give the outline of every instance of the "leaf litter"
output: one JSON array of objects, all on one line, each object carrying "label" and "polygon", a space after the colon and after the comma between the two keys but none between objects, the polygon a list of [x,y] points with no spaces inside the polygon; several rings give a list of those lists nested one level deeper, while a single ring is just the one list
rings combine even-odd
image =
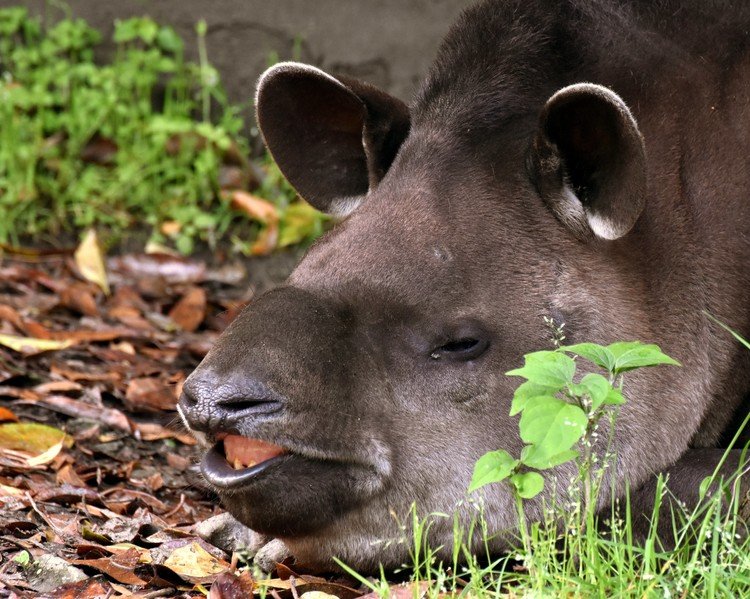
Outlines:
[{"label": "leaf litter", "polygon": [[[184,380],[254,294],[282,281],[298,257],[289,252],[238,263],[213,255],[210,262],[161,254],[126,254],[106,258],[94,233],[90,231],[76,250],[40,251],[5,247],[0,253],[0,597],[75,599],[106,597],[183,597],[229,599],[262,595],[276,599],[325,598],[354,599],[370,592],[353,579],[338,575],[319,578],[286,561],[277,565],[275,578],[258,578],[247,564],[238,567],[238,546],[215,547],[197,533],[208,518],[224,518],[218,499],[204,484],[197,467],[200,450],[176,417],[175,407]],[[423,594],[410,587],[393,586],[392,596]],[[253,199],[241,198],[250,210],[265,209]],[[274,223],[274,214],[263,215]]]}]

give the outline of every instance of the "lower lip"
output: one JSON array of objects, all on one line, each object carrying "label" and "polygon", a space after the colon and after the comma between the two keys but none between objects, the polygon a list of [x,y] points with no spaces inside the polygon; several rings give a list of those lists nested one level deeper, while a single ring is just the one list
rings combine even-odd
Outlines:
[{"label": "lower lip", "polygon": [[201,470],[208,483],[223,489],[234,489],[248,485],[259,475],[268,468],[288,455],[281,455],[267,460],[249,468],[235,469],[228,463],[225,457],[222,444],[218,443],[211,448],[204,457],[201,464]]}]

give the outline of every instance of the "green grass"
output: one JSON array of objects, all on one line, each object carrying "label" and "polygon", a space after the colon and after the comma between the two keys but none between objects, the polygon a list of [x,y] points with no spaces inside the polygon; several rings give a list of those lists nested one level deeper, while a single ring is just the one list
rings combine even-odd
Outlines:
[{"label": "green grass", "polygon": [[[530,525],[531,553],[525,553],[520,537],[516,548],[500,558],[473,554],[468,550],[460,530],[455,528],[456,542],[453,564],[440,563],[426,540],[430,521],[443,515],[415,519],[411,562],[405,566],[416,597],[426,587],[426,597],[438,597],[442,592],[464,597],[642,597],[729,598],[750,596],[750,542],[743,535],[744,525],[737,511],[740,502],[739,489],[730,482],[723,487],[723,492],[710,495],[694,510],[679,511],[674,514],[672,531],[677,542],[673,549],[663,549],[655,533],[656,519],[647,538],[639,543],[633,541],[632,514],[627,504],[618,516],[609,519],[609,532],[605,533],[594,527],[582,526],[580,501],[564,510],[560,506],[545,511],[545,521]],[[382,597],[390,597],[388,577],[384,572],[378,579],[366,578],[342,564],[347,572]],[[657,493],[667,494],[664,485],[660,484]]]},{"label": "green grass", "polygon": [[53,239],[95,226],[106,237],[121,237],[134,227],[153,231],[153,240],[171,244],[189,254],[198,240],[212,245],[222,239],[231,239],[239,249],[249,251],[265,223],[232,207],[223,189],[248,189],[252,173],[263,173],[261,187],[254,192],[274,204],[278,213],[278,246],[307,242],[322,232],[324,217],[299,201],[268,158],[252,168],[240,113],[247,108],[228,101],[218,71],[209,63],[205,22],[196,24],[199,62],[186,61],[183,41],[171,27],[160,25],[146,17],[115,21],[112,41],[116,50],[108,61],[95,60],[94,55],[103,38],[100,32],[67,14],[47,23],[21,7],[0,9],[0,209],[5,217],[0,222],[0,243]]}]

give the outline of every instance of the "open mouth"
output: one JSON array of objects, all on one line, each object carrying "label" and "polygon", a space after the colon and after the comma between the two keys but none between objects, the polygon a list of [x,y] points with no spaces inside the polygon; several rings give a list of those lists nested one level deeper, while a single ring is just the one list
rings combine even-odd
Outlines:
[{"label": "open mouth", "polygon": [[287,454],[287,450],[282,447],[259,440],[236,435],[226,435],[220,437],[216,445],[208,451],[201,465],[201,470],[208,481],[213,485],[224,488],[238,487],[248,483],[261,472]]}]

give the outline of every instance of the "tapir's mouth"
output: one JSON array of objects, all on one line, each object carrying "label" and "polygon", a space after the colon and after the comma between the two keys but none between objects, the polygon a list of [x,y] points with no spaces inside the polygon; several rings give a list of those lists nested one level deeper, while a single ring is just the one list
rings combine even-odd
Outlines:
[{"label": "tapir's mouth", "polygon": [[218,487],[227,489],[240,487],[248,483],[262,472],[289,453],[285,448],[261,440],[235,435],[221,435],[217,442],[206,454],[201,465],[201,469],[208,482]]}]

